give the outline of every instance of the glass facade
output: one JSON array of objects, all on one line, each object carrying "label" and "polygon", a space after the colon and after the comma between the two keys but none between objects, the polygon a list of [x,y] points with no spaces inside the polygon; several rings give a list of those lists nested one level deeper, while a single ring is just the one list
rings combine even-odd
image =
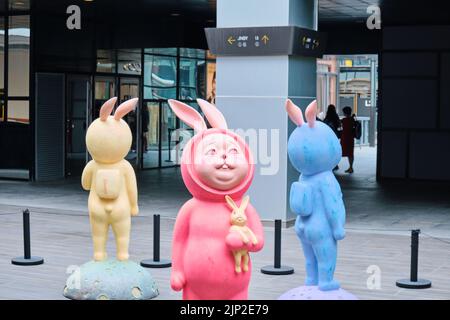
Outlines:
[{"label": "glass facade", "polygon": [[[139,128],[138,124],[139,118],[139,107],[129,113],[123,118],[128,124],[131,130],[132,134],[132,145],[130,150],[126,158],[128,161],[134,165],[138,165],[138,145],[139,141],[138,137]],[[130,99],[140,97],[139,93],[140,79],[134,78],[128,78],[120,77],[119,80],[119,104],[124,102]]]},{"label": "glass facade", "polygon": [[115,53],[115,51],[111,50],[98,50],[97,53],[97,63],[96,70],[97,72],[114,73],[116,72]]},{"label": "glass facade", "polygon": [[5,83],[4,79],[5,63],[5,46],[4,48],[5,42],[5,19],[4,17],[0,17],[0,122],[6,121],[5,120]]},{"label": "glass facade", "polygon": [[136,75],[141,75],[142,70],[141,65],[141,49],[129,49],[125,50],[117,50],[117,58],[118,72],[119,74]]},{"label": "glass facade", "polygon": [[10,84],[8,87],[8,96],[13,97],[29,97],[29,74],[30,70],[29,66],[30,56],[30,19],[28,15],[20,15],[18,16],[13,16],[9,17],[8,34],[8,83]]},{"label": "glass facade", "polygon": [[5,122],[17,122],[29,124],[29,92],[30,70],[30,20],[29,15],[13,15],[15,16],[3,17],[0,18],[0,41],[1,45],[0,50],[0,121]]},{"label": "glass facade", "polygon": [[215,73],[215,64],[214,57],[208,57],[206,50],[187,48],[151,48],[144,50],[144,59],[143,86],[144,102],[142,114],[143,154],[142,163],[144,168],[154,168],[172,166],[176,165],[181,154],[180,142],[184,143],[194,134],[190,129],[181,133],[178,129],[184,126],[175,116],[167,103],[167,99],[176,99],[189,104],[200,111],[199,107],[195,101],[198,98],[207,99],[207,79],[213,81],[213,77],[208,77],[208,65],[211,74]]},{"label": "glass facade", "polygon": [[179,98],[182,100],[194,100],[198,98],[205,98],[205,79],[206,75],[205,70],[205,60],[192,59],[184,58],[180,58],[180,91]]},{"label": "glass facade", "polygon": [[176,56],[166,56],[145,54],[144,61],[144,99],[177,99],[177,81],[178,77],[177,58]]},{"label": "glass facade", "polygon": [[133,113],[128,115],[125,119],[129,124],[133,134],[133,143],[127,158],[131,163],[145,169],[175,166],[181,153],[179,142],[190,138],[193,133],[189,128],[182,135],[177,129],[184,125],[175,117],[167,102],[168,99],[175,99],[188,103],[200,111],[195,99],[201,98],[213,101],[215,94],[215,57],[209,56],[205,50],[186,48],[146,48],[143,49],[98,50],[95,82],[94,109],[92,113],[92,119],[97,118],[100,107],[107,100],[113,96],[119,96],[121,102],[134,97],[140,98],[139,108]]},{"label": "glass facade", "polygon": [[30,17],[30,0],[11,1],[0,1],[0,150],[2,150],[2,157],[0,157],[0,177],[28,179],[32,163],[30,119],[30,42],[31,38]]},{"label": "glass facade", "polygon": [[[135,111],[124,117],[132,130],[133,140],[130,152],[126,158],[137,169],[144,169],[176,166],[181,155],[180,142],[186,142],[193,134],[190,128],[181,134],[177,129],[186,127],[175,116],[167,103],[167,99],[176,99],[191,105],[200,111],[195,99],[202,98],[214,102],[215,92],[215,58],[205,50],[190,48],[109,48],[97,47],[98,43],[86,40],[92,46],[82,43],[85,39],[74,32],[64,34],[65,30],[59,30],[58,36],[63,36],[68,42],[54,48],[45,42],[51,27],[30,17],[42,8],[35,6],[31,10],[31,0],[0,0],[0,150],[5,151],[0,159],[0,177],[28,179],[35,176],[34,168],[36,155],[33,149],[36,132],[33,127],[37,114],[34,110],[36,90],[44,88],[33,82],[40,73],[62,74],[63,95],[64,132],[63,147],[65,168],[71,167],[67,160],[78,158],[81,162],[90,158],[86,152],[78,147],[84,144],[85,131],[91,122],[99,116],[99,111],[104,102],[114,96],[119,97],[119,103],[135,97],[139,98],[139,104]],[[83,82],[83,100],[69,94],[70,84]],[[69,172],[65,169],[65,175],[76,175],[82,166],[77,163]],[[34,51],[30,51],[32,42]],[[73,46],[80,43],[80,48]]]},{"label": "glass facade", "polygon": [[[17,11],[30,10],[30,0],[9,0],[8,3],[8,9],[11,11]],[[6,1],[1,1],[4,2]]]}]

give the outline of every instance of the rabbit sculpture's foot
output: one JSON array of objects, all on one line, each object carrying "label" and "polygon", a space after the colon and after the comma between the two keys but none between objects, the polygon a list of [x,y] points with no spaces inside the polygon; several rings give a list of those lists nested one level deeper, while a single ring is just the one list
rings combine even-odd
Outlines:
[{"label": "rabbit sculpture's foot", "polygon": [[318,285],[318,281],[317,278],[309,277],[308,276],[305,280],[305,285],[308,286],[316,286]]},{"label": "rabbit sculpture's foot", "polygon": [[107,253],[105,252],[94,252],[94,260],[97,261],[103,261],[107,259]]},{"label": "rabbit sculpture's foot", "polygon": [[340,288],[340,285],[338,281],[332,280],[328,282],[319,282],[319,289],[322,291],[327,291],[336,290]]},{"label": "rabbit sculpture's foot", "polygon": [[117,260],[122,261],[128,260],[129,259],[129,255],[128,252],[118,252],[117,255]]},{"label": "rabbit sculpture's foot", "polygon": [[239,266],[235,266],[235,272],[237,273],[241,273],[242,271],[241,267]]},{"label": "rabbit sculpture's foot", "polygon": [[244,272],[246,272],[250,269],[248,269],[248,264],[244,264],[243,269]]}]

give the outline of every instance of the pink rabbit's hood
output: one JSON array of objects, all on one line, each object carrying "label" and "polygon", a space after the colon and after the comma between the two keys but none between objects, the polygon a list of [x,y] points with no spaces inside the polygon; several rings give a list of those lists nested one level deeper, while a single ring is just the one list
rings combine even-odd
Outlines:
[{"label": "pink rabbit's hood", "polygon": [[[188,190],[195,198],[210,201],[224,201],[225,195],[229,195],[234,199],[239,199],[243,196],[250,186],[254,176],[254,164],[251,152],[247,145],[241,137],[234,133],[228,130],[212,128],[201,132],[194,136],[185,146],[181,160],[181,171],[183,180]],[[249,167],[248,174],[239,185],[230,190],[219,190],[208,186],[202,182],[195,171],[193,154],[194,155],[195,147],[203,137],[216,133],[222,133],[230,136],[238,142],[245,154]]]}]

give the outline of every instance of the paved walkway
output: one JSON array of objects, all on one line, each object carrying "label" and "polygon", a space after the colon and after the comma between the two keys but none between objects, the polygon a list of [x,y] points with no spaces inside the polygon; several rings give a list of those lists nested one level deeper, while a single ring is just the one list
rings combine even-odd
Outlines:
[{"label": "paved walkway", "polygon": [[[86,216],[68,213],[33,212],[32,217],[32,254],[45,257],[45,265],[30,267],[13,266],[10,262],[11,258],[22,255],[22,216],[18,213],[12,213],[0,209],[0,299],[63,299],[62,292],[67,276],[67,268],[71,265],[79,265],[90,260],[92,251],[89,222]],[[409,252],[410,240],[408,236],[355,232],[350,230],[345,240],[340,242],[338,263],[336,277],[345,289],[351,292],[361,299],[450,299],[450,244],[422,236],[420,244],[420,276],[433,281],[433,288],[424,290],[411,290],[396,288],[395,280],[409,276]],[[283,240],[282,263],[295,268],[295,274],[287,276],[269,276],[259,273],[260,268],[273,263],[273,228],[265,227],[266,246],[261,253],[252,254],[254,272],[250,287],[250,299],[275,299],[290,289],[302,285],[305,277],[303,255],[293,228],[283,229]],[[146,216],[133,218],[130,254],[132,260],[137,261],[152,257],[152,218]],[[172,291],[169,285],[170,269],[149,269],[157,282],[160,292],[158,299],[181,299],[180,294]],[[173,220],[163,219],[161,227],[161,258],[170,258]],[[366,286],[370,275],[366,271],[370,267],[380,271],[379,289],[371,289]],[[111,257],[116,251],[111,234],[107,249]]]},{"label": "paved walkway", "polygon": [[[356,148],[355,152],[355,173],[350,175],[343,172],[348,166],[347,160],[343,159],[340,164],[340,169],[335,173],[342,186],[347,212],[347,228],[360,230],[366,232],[390,231],[399,234],[405,234],[402,230],[419,228],[435,236],[450,238],[450,185],[439,184],[394,182],[381,185],[375,181],[376,149],[367,147]],[[8,206],[28,207],[36,211],[64,212],[78,214],[86,214],[88,193],[81,189],[79,178],[73,178],[62,181],[45,183],[36,183],[0,180],[0,206]],[[175,218],[179,208],[190,196],[182,181],[179,168],[168,168],[161,170],[149,170],[141,172],[138,177],[140,210],[142,216],[149,216],[158,212],[162,217]]]},{"label": "paved walkway", "polygon": [[[375,182],[375,148],[356,149],[355,173],[351,176],[342,172],[348,167],[344,158],[340,165],[341,169],[336,174],[342,186],[347,210],[347,225],[348,235],[339,248],[339,259],[336,275],[344,287],[362,299],[450,299],[450,188],[445,184],[415,183],[392,183],[380,185]],[[22,182],[0,181],[0,299],[59,299],[67,276],[66,270],[69,265],[82,264],[90,259],[92,248],[86,209],[87,193],[81,190],[78,179],[60,182],[40,184]],[[151,215],[156,212],[162,214],[162,254],[167,257],[170,253],[173,220],[179,207],[189,196],[184,187],[178,169],[144,171],[139,178],[141,215],[133,220],[131,258],[136,261],[151,257],[152,222]],[[254,271],[250,289],[250,297],[256,299],[274,299],[291,288],[302,284],[304,277],[303,257],[298,241],[292,228],[283,230],[283,263],[295,267],[296,273],[290,276],[278,277],[262,275],[259,270],[262,266],[272,263],[273,251],[273,228],[266,227],[265,232],[267,244],[262,252],[253,255]],[[433,281],[433,288],[425,290],[410,290],[400,289],[395,286],[395,280],[409,276],[410,242],[409,231],[412,227],[422,229],[420,248],[420,276]],[[22,239],[21,210],[25,207],[32,207],[32,226],[33,254],[44,256],[46,261],[45,265],[34,267],[18,267],[10,264],[10,259],[22,253]],[[171,291],[169,287],[170,269],[150,270],[158,283],[161,293],[159,299],[181,298],[179,294]],[[381,271],[381,288],[377,290],[367,289],[368,266],[374,266]],[[114,254],[114,246],[110,240],[109,253]]]}]

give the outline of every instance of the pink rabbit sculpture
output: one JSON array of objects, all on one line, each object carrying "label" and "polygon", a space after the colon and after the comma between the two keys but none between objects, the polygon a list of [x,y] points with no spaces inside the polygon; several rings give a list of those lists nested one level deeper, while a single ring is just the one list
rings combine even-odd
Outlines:
[{"label": "pink rabbit sculpture", "polygon": [[230,218],[231,212],[226,200],[226,196],[230,197],[237,206],[242,207],[243,196],[250,186],[254,175],[254,163],[250,149],[242,138],[228,130],[225,118],[215,106],[199,98],[197,101],[212,128],[208,129],[202,116],[193,108],[177,100],[169,100],[169,105],[177,116],[197,132],[185,146],[181,160],[181,170],[183,181],[193,197],[185,203],[179,211],[175,225],[173,237],[171,286],[174,291],[183,291],[183,300],[243,300],[248,298],[248,288],[251,276],[251,261],[249,261],[248,271],[236,272],[234,252],[241,250],[256,252],[262,249],[264,242],[263,228],[258,214],[252,205],[248,204],[245,210],[247,225],[256,236],[256,241],[244,243],[240,234],[232,229]]}]

